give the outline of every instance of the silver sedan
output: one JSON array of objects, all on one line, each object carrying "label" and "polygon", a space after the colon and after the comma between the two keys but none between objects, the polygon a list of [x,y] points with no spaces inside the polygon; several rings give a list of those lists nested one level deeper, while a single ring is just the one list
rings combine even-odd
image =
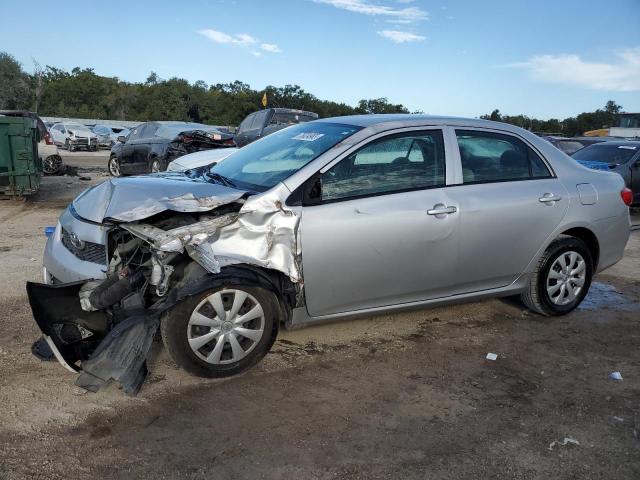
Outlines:
[{"label": "silver sedan", "polygon": [[30,302],[46,342],[61,362],[82,373],[77,384],[93,390],[112,378],[122,383],[126,391],[136,392],[143,380],[144,360],[155,330],[159,327],[167,350],[178,365],[196,375],[215,377],[233,375],[257,363],[271,347],[281,325],[287,327],[490,297],[518,295],[529,309],[541,315],[564,315],[577,307],[587,294],[593,275],[620,261],[630,230],[628,205],[633,197],[618,174],[586,169],[547,142],[520,128],[490,121],[412,115],[369,115],[326,119],[293,126],[248,145],[209,169],[110,180],[80,195],[63,215],[48,243],[44,261],[47,285],[28,284]]}]

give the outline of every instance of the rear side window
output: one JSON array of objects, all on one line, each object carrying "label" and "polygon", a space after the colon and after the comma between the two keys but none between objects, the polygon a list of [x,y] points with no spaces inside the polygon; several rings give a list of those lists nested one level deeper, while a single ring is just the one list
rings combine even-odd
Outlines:
[{"label": "rear side window", "polygon": [[464,183],[483,183],[505,181],[512,181],[551,177],[551,173],[540,157],[522,141],[512,136],[488,132],[460,130],[456,130],[457,139],[461,157]]},{"label": "rear side window", "polygon": [[439,130],[421,131],[385,137],[374,141],[345,158],[322,175],[322,201],[330,201],[445,186],[445,162],[442,132]]}]

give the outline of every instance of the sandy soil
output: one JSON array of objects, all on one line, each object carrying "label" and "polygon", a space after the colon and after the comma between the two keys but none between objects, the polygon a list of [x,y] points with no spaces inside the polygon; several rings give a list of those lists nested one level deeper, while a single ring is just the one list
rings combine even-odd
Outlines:
[{"label": "sandy soil", "polygon": [[[254,369],[238,377],[215,381],[196,379],[175,368],[158,344],[154,347],[150,380],[137,398],[128,398],[114,386],[94,395],[73,387],[74,376],[55,363],[41,363],[30,355],[30,344],[38,335],[24,293],[24,281],[40,278],[40,259],[45,240],[43,227],[54,224],[70,191],[85,187],[84,183],[65,184],[39,199],[23,203],[0,201],[0,479],[45,478],[483,478],[640,478],[640,231],[633,232],[624,261],[599,276],[582,308],[563,318],[547,319],[529,313],[514,301],[494,300],[282,332],[272,352]],[[613,371],[622,372],[622,382],[608,378]],[[499,354],[496,361],[485,360],[487,352]],[[577,442],[550,446],[569,437]]]}]

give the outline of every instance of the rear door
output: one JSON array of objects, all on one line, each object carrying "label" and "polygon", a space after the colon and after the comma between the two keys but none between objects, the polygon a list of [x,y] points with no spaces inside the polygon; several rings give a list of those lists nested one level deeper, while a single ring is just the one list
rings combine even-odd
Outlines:
[{"label": "rear door", "polygon": [[568,192],[535,150],[516,135],[471,129],[455,129],[460,153],[463,178],[463,184],[447,188],[455,204],[459,206],[459,252],[454,293],[464,293],[506,286],[513,282],[523,271],[563,218],[569,203]]},{"label": "rear door", "polygon": [[457,250],[458,209],[448,196],[445,186],[445,156],[442,130],[438,129],[423,129],[399,134],[379,136],[309,180],[306,190],[312,192],[304,204],[300,229],[307,309],[310,315],[319,316],[423,300],[446,295],[453,282]]}]

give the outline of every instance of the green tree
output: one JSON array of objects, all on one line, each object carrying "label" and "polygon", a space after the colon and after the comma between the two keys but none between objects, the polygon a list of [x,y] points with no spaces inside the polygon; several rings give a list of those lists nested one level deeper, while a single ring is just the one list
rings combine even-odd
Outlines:
[{"label": "green tree", "polygon": [[30,101],[30,79],[28,75],[23,72],[21,64],[12,56],[7,53],[0,52],[0,109],[23,109],[28,108]]}]

